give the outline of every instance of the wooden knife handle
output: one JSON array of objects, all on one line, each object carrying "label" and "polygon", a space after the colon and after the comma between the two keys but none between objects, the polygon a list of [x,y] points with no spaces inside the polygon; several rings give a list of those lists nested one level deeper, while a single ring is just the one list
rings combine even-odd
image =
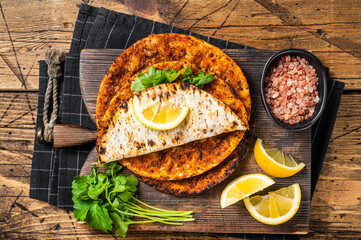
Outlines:
[{"label": "wooden knife handle", "polygon": [[53,130],[53,144],[54,148],[59,148],[76,146],[85,144],[95,142],[97,137],[97,131],[74,125],[66,124],[55,124]]}]

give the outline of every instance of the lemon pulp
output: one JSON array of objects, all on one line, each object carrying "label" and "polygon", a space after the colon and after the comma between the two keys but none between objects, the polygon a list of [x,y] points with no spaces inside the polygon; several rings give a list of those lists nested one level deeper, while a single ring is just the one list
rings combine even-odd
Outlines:
[{"label": "lemon pulp", "polygon": [[295,174],[300,171],[305,167],[305,163],[297,163],[295,159],[291,156],[272,146],[265,143],[259,137],[256,141],[254,148],[254,155],[257,162],[264,172],[274,177],[282,178],[289,177]]},{"label": "lemon pulp", "polygon": [[234,180],[226,186],[222,193],[221,198],[221,207],[224,208],[237,202],[250,195],[262,190],[271,185],[275,182],[269,177],[265,175],[261,174],[249,174],[240,177]]},{"label": "lemon pulp", "polygon": [[189,107],[175,107],[163,106],[161,102],[150,102],[152,103],[145,102],[141,102],[137,96],[135,95],[133,99],[133,110],[136,117],[142,124],[149,128],[156,130],[169,130],[174,128],[178,126],[186,117],[189,111]]},{"label": "lemon pulp", "polygon": [[299,208],[301,200],[301,192],[298,182],[288,187],[282,188],[278,190],[271,192],[264,196],[257,195],[255,196],[245,198],[244,201],[246,208],[255,219],[263,223],[271,225],[276,225],[281,224],[288,221],[295,215]]}]

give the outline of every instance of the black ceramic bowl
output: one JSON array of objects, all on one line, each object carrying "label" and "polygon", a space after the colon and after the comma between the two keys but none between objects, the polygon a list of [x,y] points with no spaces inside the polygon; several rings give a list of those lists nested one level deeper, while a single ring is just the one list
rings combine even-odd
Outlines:
[{"label": "black ceramic bowl", "polygon": [[[308,128],[312,126],[321,115],[325,107],[326,102],[327,86],[327,81],[326,72],[324,68],[318,58],[311,53],[305,50],[299,49],[286,49],[278,52],[271,56],[266,63],[263,70],[260,87],[263,105],[268,114],[275,124],[279,126],[288,130],[297,131],[303,130]],[[317,104],[313,116],[302,122],[292,125],[281,121],[274,116],[270,110],[266,101],[264,92],[265,80],[270,67],[277,63],[277,62],[283,55],[298,56],[306,59],[313,68],[316,69],[318,80],[319,82],[318,89],[320,101]]]}]

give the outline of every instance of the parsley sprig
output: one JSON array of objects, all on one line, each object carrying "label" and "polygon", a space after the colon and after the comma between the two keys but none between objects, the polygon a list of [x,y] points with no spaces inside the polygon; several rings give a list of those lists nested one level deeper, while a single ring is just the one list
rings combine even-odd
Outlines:
[{"label": "parsley sprig", "polygon": [[[182,225],[184,221],[193,221],[192,211],[169,211],[151,206],[139,200],[135,194],[137,190],[138,181],[133,175],[127,176],[118,173],[123,167],[115,161],[104,165],[107,169],[105,174],[98,172],[98,166],[94,165],[90,175],[80,176],[73,177],[72,188],[74,207],[74,217],[80,221],[84,221],[90,226],[106,232],[111,230],[115,230],[115,235],[125,237],[130,224],[137,224],[153,222],[159,222],[172,225]],[[130,219],[134,216],[144,218],[147,220],[134,221]]]},{"label": "parsley sprig", "polygon": [[[158,70],[153,67],[149,67],[148,73],[139,73],[134,79],[131,84],[131,90],[135,92],[139,92],[148,88],[156,86],[165,83],[170,83],[175,81],[179,76],[183,82],[188,82],[202,89],[204,85],[210,82],[216,78],[212,75],[206,74],[200,69],[197,76],[193,75],[193,71],[188,67],[184,69],[184,68],[177,72],[176,70],[168,68],[164,70]],[[183,76],[180,76],[183,72]]]}]

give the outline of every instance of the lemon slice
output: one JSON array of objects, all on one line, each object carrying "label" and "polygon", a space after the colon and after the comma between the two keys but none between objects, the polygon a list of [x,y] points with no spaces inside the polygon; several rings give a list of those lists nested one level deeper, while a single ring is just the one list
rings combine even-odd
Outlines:
[{"label": "lemon slice", "polygon": [[188,113],[189,109],[188,107],[176,107],[170,108],[166,106],[162,106],[161,102],[154,102],[150,103],[146,102],[141,102],[138,97],[134,94],[133,103],[133,107],[134,113],[137,119],[144,125],[149,128],[156,130],[167,130],[172,129],[178,126],[186,117]]},{"label": "lemon slice", "polygon": [[257,220],[263,223],[271,225],[276,225],[281,224],[291,219],[295,215],[299,208],[301,200],[301,192],[298,182],[288,187],[282,188],[278,190],[273,192],[269,192],[268,195],[262,196],[258,195],[248,198],[248,197],[244,199],[244,203],[247,209],[252,216]]},{"label": "lemon slice", "polygon": [[250,196],[250,195],[262,190],[267,187],[275,183],[271,178],[265,175],[261,174],[248,174],[250,175],[245,175],[238,178],[234,180],[230,183],[227,186],[223,191],[221,197],[221,207],[224,208],[241,200],[246,197]]},{"label": "lemon slice", "polygon": [[254,148],[254,155],[257,162],[264,172],[274,177],[282,178],[289,177],[295,174],[300,171],[305,167],[305,163],[297,163],[293,157],[283,152],[276,148],[264,143],[259,137],[256,141]]}]

